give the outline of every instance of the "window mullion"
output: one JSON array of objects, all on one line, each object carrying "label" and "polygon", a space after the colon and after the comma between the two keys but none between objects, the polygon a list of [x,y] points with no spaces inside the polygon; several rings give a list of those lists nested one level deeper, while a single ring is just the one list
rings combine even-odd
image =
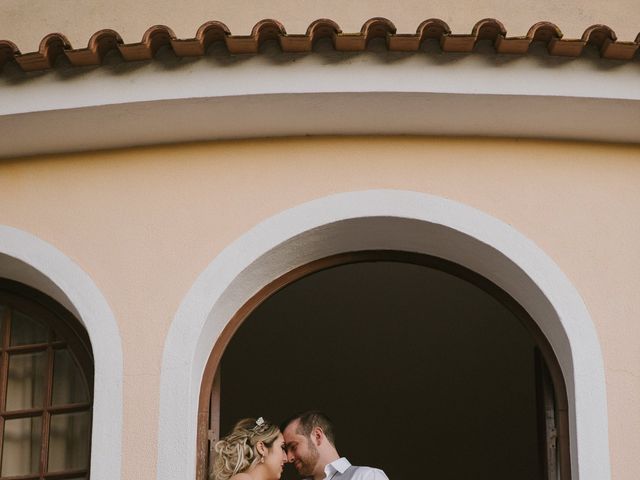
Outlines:
[{"label": "window mullion", "polygon": [[48,469],[48,455],[50,430],[51,414],[49,410],[51,406],[53,389],[54,359],[55,352],[53,346],[50,344],[47,349],[47,357],[46,390],[44,400],[44,409],[42,423],[42,439],[40,461],[40,475],[43,479]]},{"label": "window mullion", "polygon": [[33,344],[20,345],[12,346],[7,346],[7,351],[10,353],[30,353],[48,350],[47,349],[51,346],[55,348],[62,348],[66,347],[66,343],[61,341],[54,341],[56,342]]},{"label": "window mullion", "polygon": [[0,480],[6,480],[4,479],[15,480],[40,480],[41,477],[37,474],[33,474],[35,475],[22,475],[18,476],[0,477]]},{"label": "window mullion", "polygon": [[76,478],[81,476],[85,476],[89,473],[88,469],[82,469],[78,470],[70,470],[59,472],[49,473],[45,474],[43,478],[47,480],[61,480],[69,478]]},{"label": "window mullion", "polygon": [[[10,337],[10,328],[11,310],[7,307],[4,312],[4,318],[2,318],[2,335],[0,359],[0,411],[4,411],[6,403],[8,374],[8,365],[9,361],[7,349]],[[0,416],[0,453],[3,453],[4,429],[4,416]],[[2,465],[2,459],[0,455],[0,470]]]}]

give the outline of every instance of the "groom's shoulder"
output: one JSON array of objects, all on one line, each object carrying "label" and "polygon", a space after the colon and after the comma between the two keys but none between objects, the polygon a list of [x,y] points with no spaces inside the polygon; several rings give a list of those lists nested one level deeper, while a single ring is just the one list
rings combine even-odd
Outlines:
[{"label": "groom's shoulder", "polygon": [[356,473],[359,478],[367,479],[384,480],[388,480],[387,475],[380,469],[372,467],[364,466],[356,466]]}]

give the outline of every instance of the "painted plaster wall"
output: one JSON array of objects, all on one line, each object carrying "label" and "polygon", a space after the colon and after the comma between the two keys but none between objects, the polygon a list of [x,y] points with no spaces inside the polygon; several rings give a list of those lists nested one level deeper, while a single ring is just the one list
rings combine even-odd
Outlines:
[{"label": "painted plaster wall", "polygon": [[401,33],[413,33],[421,21],[430,18],[440,18],[447,22],[455,33],[469,33],[476,22],[487,17],[496,18],[503,22],[510,36],[525,35],[530,27],[538,21],[552,21],[558,25],[567,38],[579,38],[587,27],[596,24],[606,24],[615,30],[619,40],[633,41],[640,30],[640,13],[634,0],[614,0],[607,2],[586,2],[578,0],[542,0],[534,2],[519,0],[508,2],[497,0],[478,2],[463,0],[454,3],[446,0],[423,1],[417,0],[399,0],[395,1],[369,0],[284,1],[248,0],[208,2],[201,0],[185,0],[178,5],[170,0],[115,0],[108,2],[93,0],[83,2],[35,0],[26,4],[19,0],[5,0],[0,11],[0,39],[12,40],[24,52],[36,51],[41,39],[48,33],[63,32],[76,48],[85,46],[91,35],[100,29],[111,28],[119,32],[126,43],[140,41],[145,30],[152,25],[160,24],[169,25],[180,38],[192,38],[201,24],[209,20],[223,20],[234,34],[248,34],[255,23],[263,18],[271,18],[281,21],[289,33],[304,33],[310,23],[319,18],[331,18],[339,24],[344,32],[358,32],[367,19],[378,16],[386,17],[393,21]]},{"label": "painted plaster wall", "polygon": [[608,392],[612,478],[628,480],[640,477],[637,455],[640,450],[640,372],[639,279],[640,255],[640,148],[631,146],[502,140],[403,138],[322,138],[210,143],[2,161],[0,165],[0,223],[25,230],[54,245],[83,268],[103,292],[119,324],[124,350],[124,403],[123,479],[155,478],[160,364],[165,337],[179,304],[198,275],[222,249],[260,221],[297,204],[338,192],[384,188],[419,191],[448,198],[475,207],[508,223],[538,244],[562,269],[580,292],[596,325],[604,356]]}]

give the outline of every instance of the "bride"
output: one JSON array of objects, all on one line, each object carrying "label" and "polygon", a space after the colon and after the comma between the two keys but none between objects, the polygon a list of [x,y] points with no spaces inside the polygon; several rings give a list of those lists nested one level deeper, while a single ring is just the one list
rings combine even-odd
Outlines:
[{"label": "bride", "polygon": [[287,461],[284,440],[279,428],[261,418],[255,419],[251,418],[240,420],[234,427],[230,434],[215,444],[215,458],[213,466],[213,480],[277,480],[281,477],[284,465]]}]

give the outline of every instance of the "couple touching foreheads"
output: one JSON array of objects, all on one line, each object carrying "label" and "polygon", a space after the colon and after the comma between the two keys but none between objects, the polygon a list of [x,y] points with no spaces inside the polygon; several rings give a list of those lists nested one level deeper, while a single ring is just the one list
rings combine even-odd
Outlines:
[{"label": "couple touching foreheads", "polygon": [[284,464],[288,462],[293,463],[296,469],[301,476],[310,480],[389,480],[384,472],[376,468],[352,466],[346,458],[340,456],[336,450],[333,425],[326,415],[317,411],[310,411],[296,415],[283,423],[279,427],[262,419],[245,419],[238,422],[229,435],[215,444],[215,457],[213,467],[213,480],[278,480],[281,476]]}]

